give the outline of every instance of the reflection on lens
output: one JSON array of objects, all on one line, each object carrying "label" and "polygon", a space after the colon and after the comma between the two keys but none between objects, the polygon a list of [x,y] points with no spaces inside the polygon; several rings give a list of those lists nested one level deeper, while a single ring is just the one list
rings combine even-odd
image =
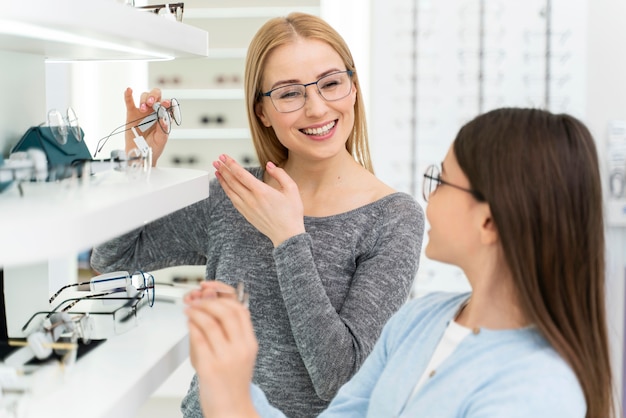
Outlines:
[{"label": "reflection on lens", "polygon": [[64,145],[67,141],[67,127],[64,122],[63,117],[58,110],[53,109],[48,112],[48,124],[55,139],[59,144]]},{"label": "reflection on lens", "polygon": [[116,334],[120,334],[125,332],[131,329],[137,325],[137,319],[135,310],[135,306],[125,306],[116,310],[113,316],[114,324],[114,330]]},{"label": "reflection on lens", "polygon": [[175,122],[179,127],[182,122],[182,116],[179,103],[176,98],[172,98],[171,101],[170,111],[171,115]]},{"label": "reflection on lens", "polygon": [[78,118],[73,108],[69,107],[67,110],[67,117],[70,128],[73,135],[78,142],[82,141],[82,137],[78,120]]},{"label": "reflection on lens", "polygon": [[171,132],[171,121],[170,114],[166,108],[162,106],[160,106],[157,111],[157,115],[158,121],[163,131],[168,134]]}]

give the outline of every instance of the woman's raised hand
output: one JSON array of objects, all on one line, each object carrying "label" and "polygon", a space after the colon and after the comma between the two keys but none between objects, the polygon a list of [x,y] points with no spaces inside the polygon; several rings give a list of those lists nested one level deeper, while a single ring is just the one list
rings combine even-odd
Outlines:
[{"label": "woman's raised hand", "polygon": [[305,232],[303,217],[304,212],[302,200],[297,185],[285,171],[269,161],[266,166],[266,171],[276,182],[278,186],[275,188],[258,179],[229,156],[221,155],[218,160],[213,164],[216,170],[216,176],[226,193],[237,210],[254,226],[271,240],[275,247],[287,239],[298,234]]},{"label": "woman's raised hand", "polygon": [[131,88],[127,88],[124,93],[124,97],[126,106],[126,119],[129,129],[125,135],[125,148],[127,155],[131,149],[138,148],[134,141],[134,134],[130,128],[134,127],[138,134],[143,136],[148,145],[152,148],[152,164],[156,166],[156,162],[162,153],[169,136],[156,123],[163,123],[160,119],[148,129],[143,131],[137,126],[142,119],[154,112],[153,107],[154,103],[160,102],[162,106],[170,106],[170,100],[162,100],[160,89],[156,88],[148,92],[142,93],[140,97],[139,106],[136,106],[133,97],[133,92]]}]

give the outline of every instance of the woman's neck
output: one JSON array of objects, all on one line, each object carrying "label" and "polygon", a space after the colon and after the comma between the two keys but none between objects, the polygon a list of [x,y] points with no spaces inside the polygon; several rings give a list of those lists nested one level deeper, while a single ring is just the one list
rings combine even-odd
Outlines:
[{"label": "woman's neck", "polygon": [[458,315],[456,319],[456,322],[469,328],[506,329],[514,329],[528,326],[530,322],[526,317],[522,310],[519,300],[513,289],[511,277],[504,275],[491,280],[483,278],[479,283],[473,284],[472,294],[468,302]]}]

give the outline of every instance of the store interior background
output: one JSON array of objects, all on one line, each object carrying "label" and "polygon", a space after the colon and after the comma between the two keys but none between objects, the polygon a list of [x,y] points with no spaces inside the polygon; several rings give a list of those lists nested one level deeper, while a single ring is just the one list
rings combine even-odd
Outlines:
[{"label": "store interior background", "polygon": [[[426,165],[441,161],[459,127],[473,116],[499,106],[534,106],[572,114],[586,123],[595,136],[606,175],[609,132],[615,121],[626,121],[626,52],[625,37],[626,3],[616,0],[451,0],[444,2],[421,0],[263,1],[262,8],[259,1],[186,0],[184,22],[205,26],[209,33],[210,57],[169,62],[95,62],[47,64],[47,108],[64,108],[70,105],[77,111],[92,153],[98,140],[125,121],[122,93],[128,86],[138,93],[152,87],[161,87],[166,97],[178,97],[183,113],[183,125],[175,128],[160,165],[179,165],[211,171],[211,162],[224,151],[247,165],[255,162],[254,152],[247,137],[241,86],[223,84],[234,96],[216,97],[201,92],[212,87],[220,70],[243,76],[243,58],[232,55],[233,50],[244,48],[259,24],[273,14],[285,15],[287,10],[301,10],[321,15],[340,31],[352,49],[367,106],[372,154],[377,175],[396,189],[410,193],[423,204],[421,196],[421,174]],[[626,269],[626,211],[626,197],[616,201],[605,192],[607,208],[607,276],[609,329],[616,382],[621,398],[623,390],[624,309]],[[177,416],[178,407],[191,379],[192,370],[187,362],[154,395],[139,413],[139,417]],[[413,295],[439,289],[468,289],[463,276],[457,269],[422,259]],[[158,272],[164,278],[180,275],[194,277],[204,275],[200,267]],[[211,137],[209,119],[215,119],[215,112],[225,112],[219,127],[221,134]],[[111,138],[102,153],[106,157],[111,149],[124,148],[120,136]],[[206,85],[196,83],[203,75],[206,70]],[[193,12],[214,7],[213,13]]]}]

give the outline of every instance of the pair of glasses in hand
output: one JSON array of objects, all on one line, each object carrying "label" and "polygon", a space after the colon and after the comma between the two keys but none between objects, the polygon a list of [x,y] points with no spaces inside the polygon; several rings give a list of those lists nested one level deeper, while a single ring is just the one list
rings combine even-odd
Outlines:
[{"label": "pair of glasses in hand", "polygon": [[182,115],[180,105],[177,99],[173,98],[170,101],[170,106],[166,107],[157,102],[153,106],[153,112],[147,116],[130,121],[116,128],[108,135],[100,139],[97,144],[94,156],[101,151],[110,137],[117,134],[138,128],[143,132],[151,128],[157,122],[162,131],[167,134],[171,133],[172,119],[179,127],[182,122]]}]

